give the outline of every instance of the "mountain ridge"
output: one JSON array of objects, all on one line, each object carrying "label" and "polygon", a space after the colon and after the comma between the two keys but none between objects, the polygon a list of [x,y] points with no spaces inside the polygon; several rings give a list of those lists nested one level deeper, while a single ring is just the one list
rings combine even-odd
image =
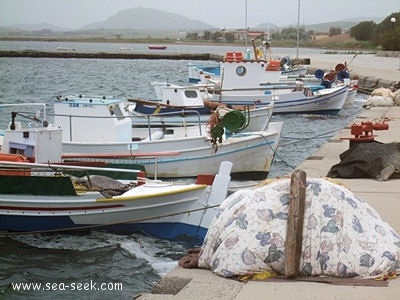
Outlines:
[{"label": "mountain ridge", "polygon": [[[130,29],[155,31],[156,30],[165,31],[169,30],[184,31],[192,31],[219,30],[216,26],[211,25],[198,20],[191,19],[176,13],[168,12],[161,10],[142,7],[121,10],[107,19],[103,21],[91,23],[74,30],[62,28],[48,23],[28,24],[23,24],[6,27],[9,29],[31,31],[47,30],[60,31],[72,31],[107,30]],[[352,18],[354,19],[339,20],[334,22],[330,22],[314,24],[302,25],[306,31],[312,30],[318,32],[328,32],[330,27],[340,27],[345,30],[349,29],[353,26],[364,20],[371,20],[379,23],[380,18]],[[296,27],[298,25],[280,26],[269,23],[262,23],[249,30],[274,30],[291,26]]]},{"label": "mountain ridge", "polygon": [[[83,27],[82,30],[101,29],[124,29],[128,28],[133,29],[148,29],[152,30],[156,29],[173,30],[192,30],[211,29],[216,27],[200,21],[191,19],[178,14],[150,8],[138,7],[139,8],[121,10],[104,21],[89,24]],[[153,21],[157,19],[157,23]]]}]

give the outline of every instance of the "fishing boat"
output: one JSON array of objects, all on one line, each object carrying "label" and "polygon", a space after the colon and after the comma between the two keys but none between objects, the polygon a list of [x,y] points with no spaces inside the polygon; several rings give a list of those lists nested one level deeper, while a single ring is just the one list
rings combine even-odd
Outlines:
[{"label": "fishing boat", "polygon": [[208,75],[206,76],[218,77],[221,75],[220,71],[220,67],[218,62],[211,62],[206,64],[194,63],[192,62],[187,65],[188,69],[188,78],[189,82],[194,84],[197,83],[201,82],[203,76]]},{"label": "fishing boat", "polygon": [[221,70],[221,74],[220,78],[208,78],[202,82],[208,84],[207,92],[212,95],[213,101],[233,105],[254,105],[259,106],[274,103],[274,114],[301,113],[334,114],[339,113],[345,103],[348,91],[348,85],[326,87],[325,85],[307,85],[304,81],[286,82],[281,82],[281,72],[270,61],[258,60],[244,60],[242,55],[229,53],[225,56],[230,58],[220,63]]},{"label": "fishing boat", "polygon": [[[229,115],[231,119],[224,117],[225,123],[218,122],[210,126],[206,124],[191,125],[183,124],[179,126],[151,127],[152,116],[146,116],[149,123],[147,127],[133,127],[133,119],[138,117],[130,113],[127,101],[110,97],[58,97],[52,107],[53,113],[45,113],[53,127],[62,128],[62,160],[69,163],[90,164],[96,166],[126,168],[130,169],[134,165],[139,165],[143,167],[149,177],[166,178],[195,177],[199,174],[218,172],[218,167],[222,161],[234,161],[231,174],[233,178],[259,179],[266,178],[279,143],[283,122],[270,122],[266,131],[240,132],[246,127],[248,118],[241,113],[235,112]],[[174,156],[140,157],[136,154],[156,152],[164,153],[175,152]]]},{"label": "fishing boat", "polygon": [[[96,228],[126,230],[143,232],[163,239],[176,239],[186,237],[202,241],[211,221],[217,212],[217,208],[227,194],[232,163],[228,161],[221,162],[218,174],[199,174],[196,182],[188,183],[154,180],[136,176],[141,170],[118,170],[132,175],[132,180],[115,180],[108,177],[89,174],[93,171],[112,172],[116,170],[110,168],[65,164],[61,161],[62,151],[62,129],[43,121],[42,126],[23,126],[19,123],[11,122],[10,126],[5,130],[0,155],[0,229],[6,232],[48,232],[72,230],[86,230]],[[70,172],[83,171],[88,175],[80,178],[73,177]]]},{"label": "fishing boat", "polygon": [[[301,77],[307,74],[307,66],[292,66],[292,60],[287,56],[285,56],[280,59],[275,59],[274,60],[269,42],[264,41],[259,47],[253,46],[254,55],[253,58],[248,50],[245,56],[241,51],[230,51],[225,54],[223,61],[234,62],[246,60],[247,61],[260,61],[264,65],[268,62],[268,69],[272,71],[279,71],[282,77]],[[202,83],[205,79],[214,78],[220,78],[222,73],[221,64],[217,62],[203,63],[191,63],[188,64],[188,79],[190,83]]]},{"label": "fishing boat", "polygon": [[[321,69],[317,69],[314,74],[316,78],[321,80],[323,85],[327,87],[336,86],[341,86],[345,85],[348,86],[348,91],[347,96],[345,101],[345,105],[351,105],[354,103],[354,99],[358,89],[358,77],[352,78],[348,67],[352,61],[352,59],[349,64],[345,63],[340,63],[335,66],[334,70],[329,70],[329,72],[325,72]],[[354,59],[357,54],[352,58]]]},{"label": "fishing boat", "polygon": [[259,107],[246,105],[230,107],[222,103],[212,101],[212,95],[208,94],[206,90],[206,86],[200,85],[194,85],[184,86],[163,82],[151,82],[156,92],[156,99],[148,101],[137,99],[128,99],[128,102],[132,103],[132,113],[143,117],[133,119],[134,124],[139,124],[140,120],[146,122],[146,119],[142,116],[152,115],[153,125],[157,119],[156,116],[160,116],[158,124],[181,124],[182,116],[184,116],[186,124],[208,123],[213,114],[228,113],[233,110],[241,110],[244,114],[248,114],[249,123],[241,132],[265,131],[272,116],[274,105],[273,103]]},{"label": "fishing boat", "polygon": [[[219,63],[215,62],[212,64],[202,64],[188,63],[188,78],[189,82],[194,84],[203,82],[205,78],[216,78],[220,77],[221,73],[221,69]],[[289,67],[288,65],[284,64],[286,61],[290,61],[288,57],[284,57],[279,61],[272,61],[271,67],[273,65],[277,66],[283,64],[280,68],[283,79],[284,78],[289,76],[294,77],[301,77],[305,76],[307,72],[307,66],[293,67]]]}]

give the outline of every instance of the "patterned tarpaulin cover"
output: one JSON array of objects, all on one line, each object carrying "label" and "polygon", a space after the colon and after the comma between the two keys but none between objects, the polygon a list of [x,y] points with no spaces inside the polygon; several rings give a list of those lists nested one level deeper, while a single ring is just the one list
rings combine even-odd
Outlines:
[{"label": "patterned tarpaulin cover", "polygon": [[[322,275],[340,277],[374,278],[400,271],[400,237],[378,214],[371,206],[356,197],[351,191],[340,185],[325,179],[307,179],[305,212],[304,217],[302,250],[299,271],[299,275],[308,276]],[[285,274],[284,259],[290,185],[290,179],[282,179],[253,190],[242,190],[231,195],[221,204],[221,213],[212,223],[203,244],[198,267],[208,268],[217,274],[226,277],[269,271],[273,271],[279,274]]]}]

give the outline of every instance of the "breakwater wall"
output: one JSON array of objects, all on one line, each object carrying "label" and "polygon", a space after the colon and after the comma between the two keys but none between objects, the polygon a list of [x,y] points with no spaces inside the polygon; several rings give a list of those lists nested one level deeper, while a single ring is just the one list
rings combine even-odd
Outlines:
[{"label": "breakwater wall", "polygon": [[45,58],[74,58],[97,59],[160,59],[183,60],[215,60],[217,61],[222,60],[223,56],[207,53],[197,53],[193,54],[187,53],[183,54],[179,53],[130,53],[92,52],[85,52],[63,51],[54,52],[48,51],[25,50],[19,51],[9,50],[2,50],[0,53],[0,57],[22,57]]}]

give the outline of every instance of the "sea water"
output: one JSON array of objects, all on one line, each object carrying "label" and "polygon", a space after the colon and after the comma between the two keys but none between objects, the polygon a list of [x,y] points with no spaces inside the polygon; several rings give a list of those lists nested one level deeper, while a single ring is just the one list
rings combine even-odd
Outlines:
[{"label": "sea water", "polygon": [[[137,234],[126,234],[97,230],[78,234],[65,233],[49,234],[25,234],[9,236],[0,236],[0,299],[130,299],[141,292],[150,291],[161,277],[177,266],[177,262],[192,245],[184,242],[171,242]],[[182,60],[152,60],[27,58],[0,58],[0,103],[19,103],[36,102],[51,103],[58,95],[67,96],[72,94],[76,95],[109,96],[140,99],[155,99],[155,93],[150,83],[154,81],[165,81],[183,85],[188,83],[187,65],[190,61]],[[327,116],[295,114],[273,117],[273,121],[284,121],[284,125],[280,145],[271,168],[270,177],[282,176],[288,173],[334,135],[337,131],[350,123],[360,110],[366,96],[358,95],[354,104],[347,107],[337,116]],[[133,44],[55,43],[35,42],[2,42],[0,46],[2,50],[24,50],[28,49],[55,51],[58,47],[73,48],[77,51],[147,51],[145,45]],[[166,51],[186,53],[199,53],[212,52],[220,54],[232,48],[203,46],[171,45]],[[9,119],[0,119],[0,128],[4,128],[11,120],[11,115]],[[283,55],[290,55],[295,49],[279,49]]]}]

